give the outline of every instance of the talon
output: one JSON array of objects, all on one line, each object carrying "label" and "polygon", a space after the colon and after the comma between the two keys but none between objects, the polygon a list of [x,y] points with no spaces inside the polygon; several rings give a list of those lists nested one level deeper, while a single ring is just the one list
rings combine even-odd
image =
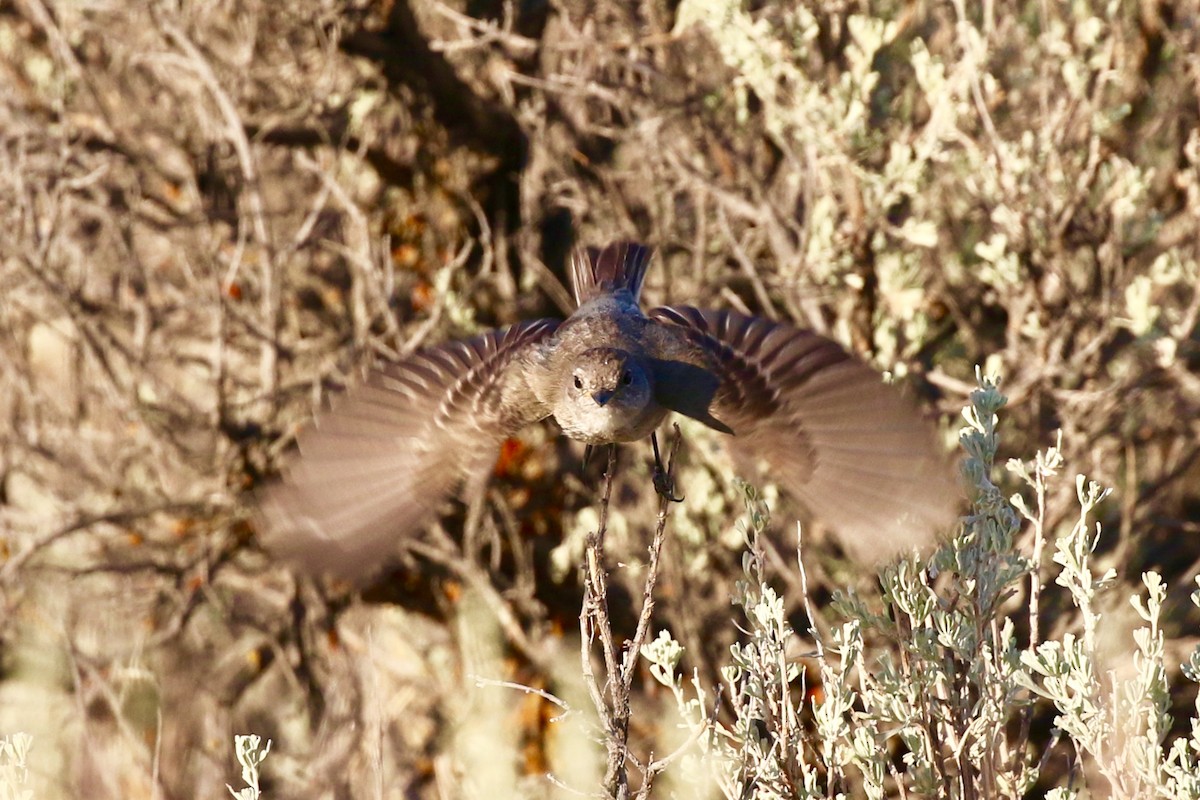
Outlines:
[{"label": "talon", "polygon": [[656,435],[653,431],[650,436],[653,449],[655,463],[653,475],[653,482],[656,492],[670,502],[682,502],[683,496],[675,496],[674,492],[675,488],[671,477],[663,466]]},{"label": "talon", "polygon": [[663,470],[656,468],[653,475],[653,484],[657,493],[670,502],[682,502],[684,497],[675,495],[675,489],[671,477]]}]

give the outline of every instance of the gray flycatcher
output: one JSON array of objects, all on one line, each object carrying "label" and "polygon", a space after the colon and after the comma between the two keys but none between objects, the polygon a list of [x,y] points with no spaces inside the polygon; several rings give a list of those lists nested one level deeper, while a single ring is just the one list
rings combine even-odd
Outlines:
[{"label": "gray flycatcher", "polygon": [[484,482],[504,439],[525,426],[551,416],[568,436],[592,445],[631,441],[649,436],[672,410],[729,435],[728,446],[737,464],[767,465],[767,477],[791,492],[818,518],[835,530],[851,554],[868,564],[930,541],[954,520],[959,496],[929,428],[895,387],[885,385],[873,370],[823,335],[740,313],[678,306],[641,311],[638,300],[652,250],[635,243],[619,243],[574,253],[570,273],[578,309],[565,321],[539,319],[421,350],[371,372],[365,382],[346,391],[299,438],[300,458],[260,498],[257,527],[266,548],[310,571],[359,581],[386,565],[400,538],[419,532],[462,481]]}]

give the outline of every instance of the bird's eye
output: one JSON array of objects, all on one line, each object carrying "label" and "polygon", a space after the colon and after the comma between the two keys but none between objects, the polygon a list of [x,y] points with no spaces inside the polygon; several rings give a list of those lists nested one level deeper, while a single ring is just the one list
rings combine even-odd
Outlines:
[{"label": "bird's eye", "polygon": [[622,373],[621,379],[622,385],[630,385],[632,382],[632,376],[630,371],[627,370]]},{"label": "bird's eye", "polygon": [[582,389],[583,385],[580,378],[577,374],[574,378],[574,385],[576,389]]}]

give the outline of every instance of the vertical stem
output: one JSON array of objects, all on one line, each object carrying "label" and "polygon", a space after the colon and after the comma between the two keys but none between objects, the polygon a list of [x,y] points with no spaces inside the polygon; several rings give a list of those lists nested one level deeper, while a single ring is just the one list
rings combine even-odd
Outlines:
[{"label": "vertical stem", "polygon": [[[661,495],[655,532],[651,542],[641,610],[633,638],[624,642],[620,658],[614,640],[607,600],[607,577],[604,567],[604,542],[616,462],[614,445],[610,450],[599,514],[598,529],[587,537],[584,559],[584,599],[580,617],[582,667],[586,685],[599,714],[604,728],[608,760],[604,781],[605,796],[618,800],[630,797],[627,763],[629,759],[628,744],[632,684],[641,650],[649,634],[655,604],[653,594],[657,581],[670,501],[669,493]],[[602,689],[596,679],[591,659],[591,646],[597,637],[600,642],[607,678]],[[681,440],[681,432],[676,424],[668,456],[666,475],[673,482],[675,457]],[[641,795],[645,796],[655,771],[646,768]]]},{"label": "vertical stem", "polygon": [[[601,497],[597,530],[588,535],[585,546],[584,599],[580,617],[581,633],[581,657],[589,691],[604,726],[608,761],[604,782],[607,795],[612,798],[628,797],[628,780],[625,766],[628,734],[628,698],[621,681],[614,679],[620,674],[607,602],[607,576],[604,566],[604,544],[616,464],[616,446],[610,444],[603,492]],[[600,642],[607,677],[603,691],[597,683],[591,664],[591,644],[598,637]]]}]

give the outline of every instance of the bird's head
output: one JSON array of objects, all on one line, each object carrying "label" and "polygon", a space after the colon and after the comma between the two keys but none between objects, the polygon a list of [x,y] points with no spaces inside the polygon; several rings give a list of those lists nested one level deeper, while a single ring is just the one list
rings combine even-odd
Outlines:
[{"label": "bird's head", "polygon": [[654,407],[652,377],[643,362],[629,352],[616,348],[598,347],[587,350],[567,365],[569,372],[562,386],[563,394],[554,415],[569,436],[594,443],[600,443],[623,440],[640,427],[648,412]]}]

